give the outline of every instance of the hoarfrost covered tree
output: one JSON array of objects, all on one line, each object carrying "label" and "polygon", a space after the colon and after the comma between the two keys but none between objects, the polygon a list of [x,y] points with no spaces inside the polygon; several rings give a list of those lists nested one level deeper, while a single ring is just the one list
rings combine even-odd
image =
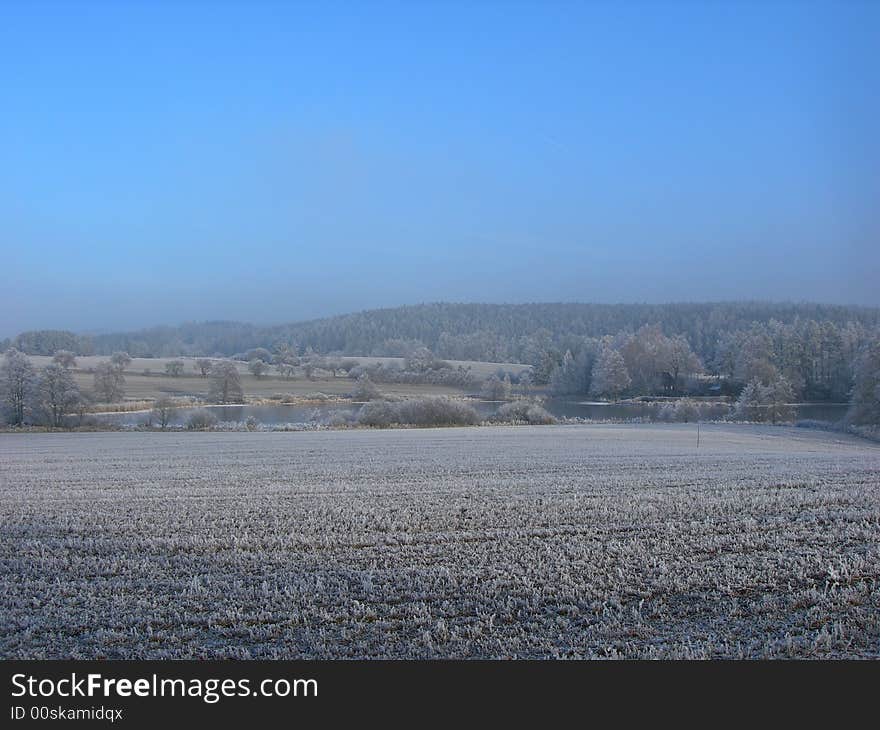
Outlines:
[{"label": "hoarfrost covered tree", "polygon": [[602,348],[594,365],[591,378],[590,395],[615,399],[630,385],[631,380],[623,357],[619,352],[606,343]]},{"label": "hoarfrost covered tree", "polygon": [[128,353],[124,351],[117,351],[112,354],[110,358],[110,362],[113,366],[123,372],[131,363],[132,359]]},{"label": "hoarfrost covered tree", "polygon": [[248,364],[248,369],[255,377],[259,378],[268,372],[269,364],[265,361],[261,359],[251,359]]},{"label": "hoarfrost covered tree", "polygon": [[791,404],[794,397],[794,390],[789,380],[783,376],[776,376],[764,389],[765,409],[766,413],[765,418],[772,423],[793,421],[795,414],[794,408]]},{"label": "hoarfrost covered tree", "polygon": [[511,395],[511,384],[508,376],[505,375],[504,379],[499,378],[497,374],[492,374],[485,380],[481,389],[481,394],[486,400],[497,401],[508,400]]},{"label": "hoarfrost covered tree", "polygon": [[734,413],[738,419],[748,421],[758,421],[762,420],[762,414],[763,396],[762,392],[763,386],[757,377],[748,382],[741,392],[736,402]]},{"label": "hoarfrost covered tree", "polygon": [[92,395],[78,389],[74,394],[74,398],[70,406],[70,413],[75,414],[78,420],[78,425],[82,426],[89,408],[93,401]]},{"label": "hoarfrost covered tree", "polygon": [[267,349],[263,347],[259,347],[248,350],[245,354],[244,359],[248,361],[257,360],[261,360],[264,362],[269,362],[272,358],[272,353]]},{"label": "hoarfrost covered tree", "polygon": [[424,372],[433,369],[437,366],[437,359],[428,347],[418,347],[409,354],[405,360],[405,370],[415,372]]},{"label": "hoarfrost covered tree", "polygon": [[79,390],[70,371],[54,362],[47,365],[40,375],[35,392],[37,401],[37,407],[51,427],[59,427],[63,424],[64,416],[75,411],[77,404],[80,399]]},{"label": "hoarfrost covered tree", "polygon": [[866,347],[857,358],[854,371],[854,384],[851,397],[851,404],[848,415],[849,420],[857,424],[880,424],[880,340]]},{"label": "hoarfrost covered tree", "polygon": [[366,373],[363,373],[358,379],[352,395],[353,400],[357,402],[362,402],[371,401],[382,397],[379,390]]},{"label": "hoarfrost covered tree", "polygon": [[207,377],[211,369],[212,363],[210,359],[206,358],[197,358],[194,363],[193,367],[195,371],[199,373],[203,377]]},{"label": "hoarfrost covered tree", "polygon": [[165,364],[165,371],[167,375],[177,377],[182,375],[186,364],[181,360],[171,360]]},{"label": "hoarfrost covered tree", "polygon": [[690,345],[685,337],[681,335],[677,335],[668,339],[668,346],[665,354],[667,366],[672,379],[673,389],[678,392],[680,385],[680,379],[682,375],[700,372],[704,369],[699,358],[692,350]]},{"label": "hoarfrost covered tree", "polygon": [[294,350],[285,347],[273,356],[272,361],[278,373],[286,379],[290,379],[293,375],[296,367],[299,363],[299,359],[296,355]]},{"label": "hoarfrost covered tree", "polygon": [[777,423],[793,420],[795,414],[791,402],[794,396],[794,391],[789,381],[782,376],[776,376],[766,385],[757,377],[753,378],[744,388],[737,401],[734,412],[737,418],[748,421]]},{"label": "hoarfrost covered tree", "polygon": [[579,394],[586,394],[589,390],[592,369],[596,358],[595,342],[590,342],[580,348],[577,355],[573,355],[571,350],[567,350],[561,362],[553,371],[550,378],[551,391],[556,395]]},{"label": "hoarfrost covered tree", "polygon": [[74,353],[68,350],[63,350],[63,349],[55,352],[53,356],[53,361],[66,369],[76,367],[76,357]]},{"label": "hoarfrost covered tree", "polygon": [[227,361],[219,361],[212,364],[210,376],[209,399],[215,402],[223,404],[230,403],[242,403],[244,398],[239,373],[234,363]]},{"label": "hoarfrost covered tree", "polygon": [[7,420],[14,425],[24,424],[29,399],[33,393],[36,382],[36,376],[34,368],[28,357],[12,347],[6,351],[3,363],[0,367],[0,393],[7,416]]},{"label": "hoarfrost covered tree", "polygon": [[121,401],[124,397],[124,389],[125,379],[121,368],[115,366],[112,362],[102,361],[96,365],[94,372],[94,389],[97,396],[102,402],[109,403]]},{"label": "hoarfrost covered tree", "polygon": [[153,406],[152,413],[153,417],[163,431],[165,430],[170,422],[176,410],[176,406],[173,400],[167,397],[163,397],[156,400]]}]

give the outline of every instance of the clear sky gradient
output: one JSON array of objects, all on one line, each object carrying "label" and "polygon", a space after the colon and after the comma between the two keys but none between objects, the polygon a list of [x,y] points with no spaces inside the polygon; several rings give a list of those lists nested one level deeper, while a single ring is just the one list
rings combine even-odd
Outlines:
[{"label": "clear sky gradient", "polygon": [[880,3],[596,2],[279,3],[261,2],[0,2],[0,335],[38,327],[109,330],[198,319],[233,319],[273,323],[373,307],[430,301],[665,301],[751,298],[809,300],[880,305]]}]

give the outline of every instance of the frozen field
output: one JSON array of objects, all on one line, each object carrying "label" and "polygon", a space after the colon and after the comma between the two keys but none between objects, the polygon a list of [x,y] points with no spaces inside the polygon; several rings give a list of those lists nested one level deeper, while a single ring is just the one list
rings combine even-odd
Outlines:
[{"label": "frozen field", "polygon": [[0,658],[597,657],[880,657],[880,446],[845,436],[785,428],[704,425],[698,451],[693,425],[576,426],[297,433],[105,433],[0,435]]}]

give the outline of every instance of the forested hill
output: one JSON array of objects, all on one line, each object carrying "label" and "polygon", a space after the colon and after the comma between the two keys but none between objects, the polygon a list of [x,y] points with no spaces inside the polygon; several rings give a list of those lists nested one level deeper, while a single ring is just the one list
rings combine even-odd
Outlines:
[{"label": "forested hill", "polygon": [[880,308],[872,308],[803,303],[734,302],[724,303],[614,304],[540,303],[528,304],[466,304],[436,303],[375,310],[266,328],[239,322],[211,322],[159,327],[139,331],[85,337],[57,331],[26,332],[7,343],[32,354],[50,354],[58,349],[70,349],[82,353],[108,354],[122,349],[134,356],[207,355],[233,355],[257,347],[275,348],[281,344],[322,353],[402,355],[422,344],[443,358],[533,363],[537,351],[578,349],[583,339],[636,331],[644,325],[658,325],[667,336],[683,334],[694,350],[707,364],[717,358],[719,346],[737,332],[765,330],[770,337],[782,326],[814,338],[832,336],[830,331],[857,336],[880,329]]}]

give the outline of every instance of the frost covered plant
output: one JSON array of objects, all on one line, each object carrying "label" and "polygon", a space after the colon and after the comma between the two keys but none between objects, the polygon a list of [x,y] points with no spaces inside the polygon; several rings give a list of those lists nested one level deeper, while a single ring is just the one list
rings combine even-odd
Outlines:
[{"label": "frost covered plant", "polygon": [[783,376],[778,376],[766,384],[757,379],[751,380],[745,387],[737,400],[734,412],[735,417],[739,419],[754,422],[789,422],[793,420],[795,414],[794,409],[790,404],[794,397],[794,393],[791,384]]},{"label": "frost covered plant", "polygon": [[425,397],[403,400],[398,402],[374,401],[364,404],[358,414],[357,421],[361,425],[386,428],[393,425],[406,425],[422,427],[473,425],[479,423],[479,416],[473,407],[461,401],[446,397]]},{"label": "frost covered plant", "polygon": [[199,409],[192,413],[187,420],[186,425],[187,429],[192,430],[205,430],[214,427],[218,422],[217,417],[211,412],[206,409]]},{"label": "frost covered plant", "polygon": [[721,424],[703,425],[699,450],[691,427],[612,425],[472,429],[301,431],[297,433],[190,433],[9,433],[0,438],[0,564],[0,658],[217,659],[406,658],[880,658],[880,492],[876,489],[880,447],[840,432]]},{"label": "frost covered plant", "polygon": [[547,411],[543,407],[538,401],[522,399],[516,401],[504,404],[497,410],[496,417],[499,421],[506,422],[522,422],[534,425],[545,425],[555,423],[556,419]]},{"label": "frost covered plant", "polygon": [[357,402],[364,402],[379,399],[382,395],[378,388],[371,380],[368,375],[365,373],[359,376],[354,390],[352,393],[352,399]]}]

